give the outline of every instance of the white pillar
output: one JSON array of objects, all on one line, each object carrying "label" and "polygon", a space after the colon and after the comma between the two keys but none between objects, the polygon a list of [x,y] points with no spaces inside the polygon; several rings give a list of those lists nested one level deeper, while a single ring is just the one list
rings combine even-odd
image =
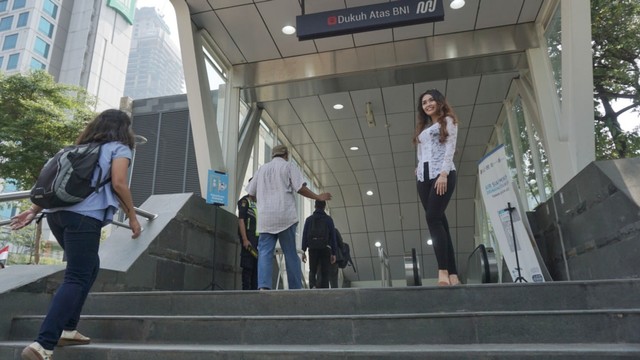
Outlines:
[{"label": "white pillar", "polygon": [[[183,65],[190,120],[192,129],[201,194],[206,198],[208,169],[225,170],[222,148],[220,143],[216,121],[216,114],[213,105],[202,48],[202,41],[200,36],[196,35],[192,25],[188,6],[185,0],[170,0],[175,10]],[[229,202],[236,203],[231,198]]]},{"label": "white pillar", "polygon": [[225,161],[226,165],[225,170],[228,176],[229,181],[228,188],[228,204],[224,208],[230,212],[235,213],[236,209],[236,188],[244,185],[237,183],[237,164],[239,137],[240,95],[239,88],[232,86],[232,71],[228,73],[230,77],[227,85],[221,87],[221,91],[224,91],[224,101],[220,98],[218,104],[218,109],[223,111],[224,130],[223,132]]},{"label": "white pillar", "polygon": [[574,165],[574,175],[595,159],[595,135],[593,95],[593,80],[591,36],[590,2],[582,0],[562,0],[561,6],[562,56],[562,121],[567,124],[569,146],[572,150],[571,154]]}]

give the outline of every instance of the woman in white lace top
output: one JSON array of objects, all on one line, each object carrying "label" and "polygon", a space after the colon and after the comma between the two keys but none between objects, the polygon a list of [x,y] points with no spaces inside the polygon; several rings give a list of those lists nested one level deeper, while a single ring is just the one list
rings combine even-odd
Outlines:
[{"label": "woman in white lace top", "polygon": [[416,169],[417,187],[419,196],[426,213],[426,219],[432,239],[438,266],[438,285],[455,285],[459,284],[453,246],[445,211],[455,188],[456,180],[456,171],[453,161],[455,151],[458,128],[458,120],[443,94],[433,88],[420,95],[418,99],[418,116],[416,130],[412,141],[416,147],[418,164]]}]

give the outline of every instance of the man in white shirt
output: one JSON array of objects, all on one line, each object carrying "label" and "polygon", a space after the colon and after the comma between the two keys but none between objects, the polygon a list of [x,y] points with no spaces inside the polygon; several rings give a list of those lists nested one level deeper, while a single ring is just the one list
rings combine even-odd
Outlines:
[{"label": "man in white shirt", "polygon": [[295,236],[298,222],[295,196],[296,192],[310,199],[326,201],[331,199],[331,193],[316,194],[307,187],[302,174],[296,166],[288,161],[288,148],[283,145],[277,145],[272,150],[272,160],[259,168],[246,188],[248,194],[257,197],[257,230],[259,234],[258,245],[258,288],[262,290],[268,290],[272,288],[272,264],[276,241],[280,240],[280,245],[285,257],[287,276],[289,289],[300,289],[302,285],[302,273],[300,260],[297,254]]}]

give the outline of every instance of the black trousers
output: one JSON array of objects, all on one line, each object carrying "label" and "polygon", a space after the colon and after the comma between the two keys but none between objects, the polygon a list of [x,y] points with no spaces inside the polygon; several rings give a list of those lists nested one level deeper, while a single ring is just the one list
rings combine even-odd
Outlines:
[{"label": "black trousers", "polygon": [[[331,252],[330,248],[326,248],[322,249],[309,249],[309,288],[329,288],[329,270],[331,258]],[[319,284],[317,278],[317,273],[319,267],[320,269]]]},{"label": "black trousers", "polygon": [[257,277],[257,273],[258,269],[257,264],[257,259],[254,259],[255,263],[254,267],[250,268],[242,267],[242,290],[258,290],[257,282],[258,284]]},{"label": "black trousers", "polygon": [[449,227],[445,212],[447,206],[452,196],[456,183],[456,171],[450,171],[447,180],[447,191],[442,195],[436,194],[435,183],[437,178],[428,180],[429,174],[428,163],[425,163],[424,170],[425,182],[417,181],[417,189],[423,207],[426,213],[426,219],[433,243],[434,250],[439,270],[446,270],[451,274],[457,274],[455,256]]},{"label": "black trousers", "polygon": [[[240,265],[242,268],[242,290],[258,290],[258,279],[257,275],[258,269],[258,259],[252,256],[250,252],[243,248],[241,250],[241,258]],[[254,235],[248,235],[249,242],[251,243],[254,248],[257,248],[257,237]],[[242,243],[242,240],[239,241]]]}]

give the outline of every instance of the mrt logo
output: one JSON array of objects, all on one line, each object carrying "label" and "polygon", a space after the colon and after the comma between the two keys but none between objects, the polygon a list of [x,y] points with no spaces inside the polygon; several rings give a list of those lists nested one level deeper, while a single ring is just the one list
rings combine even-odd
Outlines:
[{"label": "mrt logo", "polygon": [[334,25],[338,24],[337,23],[337,17],[335,16],[331,16],[327,18],[327,23],[329,26]]}]

